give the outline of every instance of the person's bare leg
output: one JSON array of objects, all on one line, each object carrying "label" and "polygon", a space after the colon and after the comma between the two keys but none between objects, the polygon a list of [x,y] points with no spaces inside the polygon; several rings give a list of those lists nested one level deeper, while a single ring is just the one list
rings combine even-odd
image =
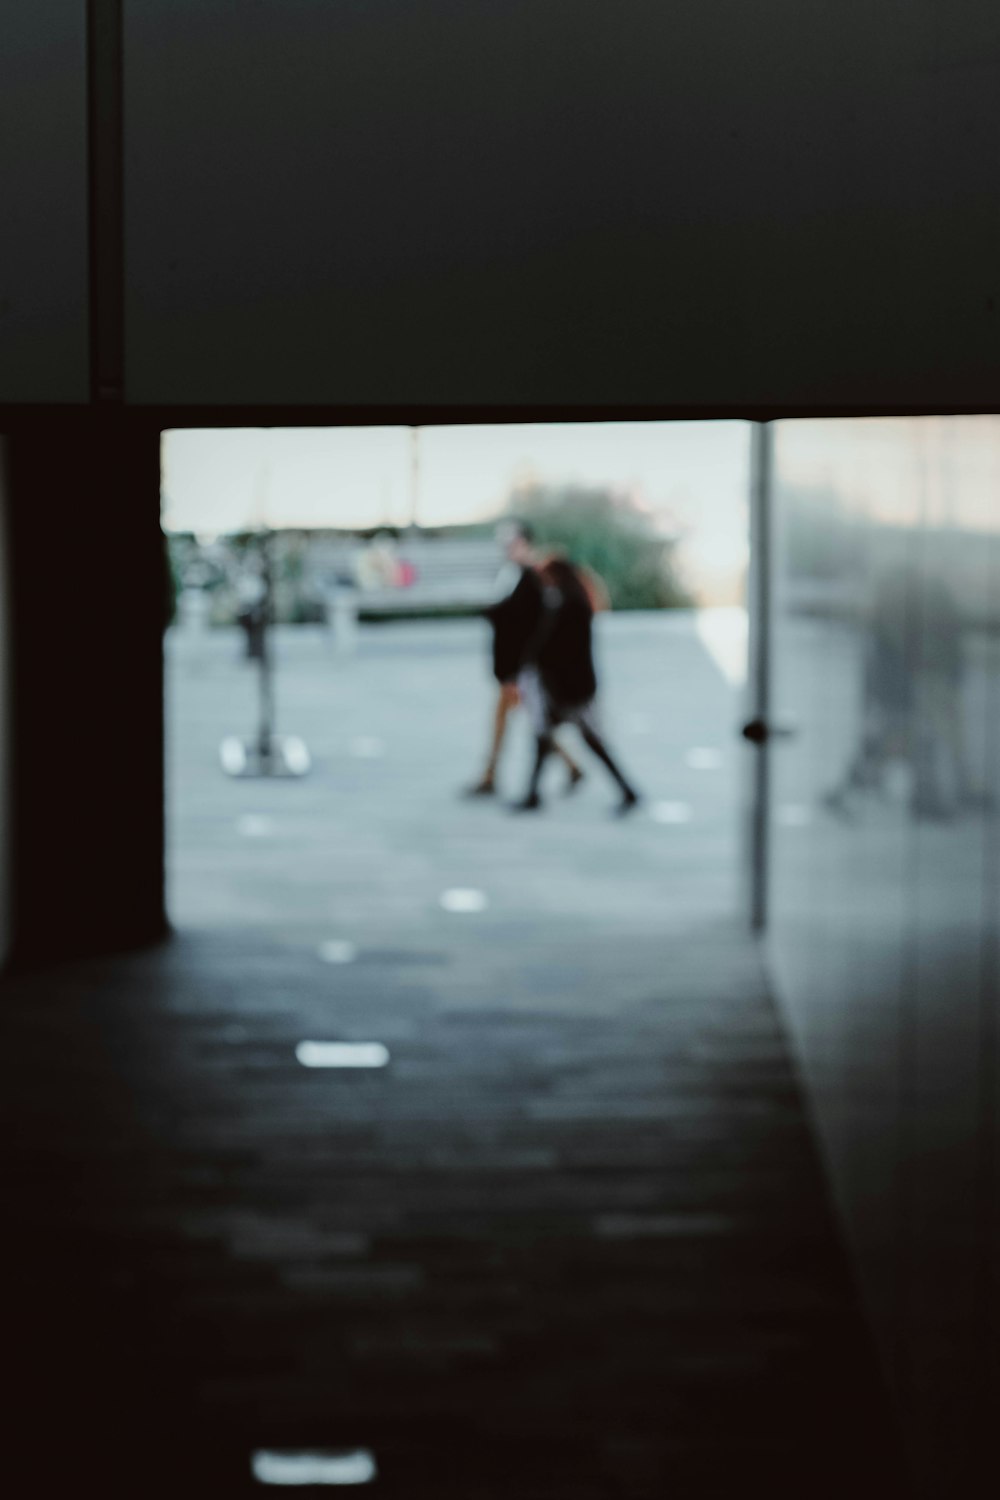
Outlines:
[{"label": "person's bare leg", "polygon": [[489,795],[495,791],[495,777],[506,732],[507,723],[511,710],[517,705],[518,695],[516,685],[509,683],[500,683],[495,705],[491,743],[487,764],[480,781],[470,788],[470,795]]},{"label": "person's bare leg", "polygon": [[483,780],[492,783],[495,777],[511,711],[516,707],[519,700],[516,685],[504,683],[500,685],[495,708],[493,734],[487,766]]}]

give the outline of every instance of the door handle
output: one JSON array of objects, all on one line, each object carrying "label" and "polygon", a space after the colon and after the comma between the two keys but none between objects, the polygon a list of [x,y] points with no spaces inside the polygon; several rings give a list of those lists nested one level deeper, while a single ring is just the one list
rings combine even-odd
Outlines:
[{"label": "door handle", "polygon": [[741,733],[743,738],[754,744],[763,744],[773,739],[787,739],[795,737],[798,731],[793,725],[775,725],[761,718],[754,718],[742,726]]}]

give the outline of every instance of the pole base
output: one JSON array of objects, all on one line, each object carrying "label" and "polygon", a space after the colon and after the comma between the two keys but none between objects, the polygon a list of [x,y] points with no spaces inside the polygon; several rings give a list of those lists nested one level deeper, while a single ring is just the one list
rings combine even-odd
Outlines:
[{"label": "pole base", "polygon": [[227,737],[220,746],[220,759],[224,773],[235,778],[296,778],[306,775],[311,767],[311,758],[304,742],[299,737],[274,735],[267,743],[267,753],[263,754],[259,740],[243,740],[235,736]]}]

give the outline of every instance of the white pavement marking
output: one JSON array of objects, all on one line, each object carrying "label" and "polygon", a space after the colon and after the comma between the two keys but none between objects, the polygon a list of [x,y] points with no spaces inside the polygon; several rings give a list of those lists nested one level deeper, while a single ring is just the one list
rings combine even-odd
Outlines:
[{"label": "white pavement marking", "polygon": [[441,906],[447,911],[455,913],[476,913],[484,911],[488,905],[488,898],[483,891],[472,888],[454,888],[443,891],[440,901]]},{"label": "white pavement marking", "polygon": [[306,774],[311,767],[311,758],[307,747],[301,738],[294,736],[285,736],[282,746],[286,765],[293,774],[302,775]]},{"label": "white pavement marking", "polygon": [[650,809],[650,817],[658,823],[671,824],[683,824],[691,821],[693,816],[692,808],[689,803],[674,801],[664,801],[653,804]]},{"label": "white pavement marking", "polygon": [[795,804],[787,804],[778,807],[776,811],[776,821],[780,826],[789,827],[803,827],[809,825],[813,820],[813,809],[807,805]]},{"label": "white pavement marking", "polygon": [[351,744],[351,754],[357,758],[369,759],[380,758],[385,754],[385,742],[376,737],[366,737],[362,736],[354,739]]},{"label": "white pavement marking", "polygon": [[348,940],[340,939],[333,939],[322,942],[318,950],[320,958],[325,962],[332,964],[347,964],[355,961],[358,953],[357,945]]},{"label": "white pavement marking", "polygon": [[370,1483],[376,1478],[377,1468],[373,1455],[366,1448],[348,1452],[321,1450],[292,1451],[284,1450],[257,1450],[251,1456],[251,1467],[254,1478],[262,1485],[302,1486],[307,1485],[357,1485]]},{"label": "white pavement marking", "polygon": [[715,770],[721,768],[723,761],[722,753],[718,749],[706,747],[694,747],[687,751],[685,758],[687,765],[693,769],[700,770]]},{"label": "white pavement marking", "polygon": [[300,1064],[308,1068],[383,1068],[389,1061],[389,1050],[381,1043],[321,1042],[307,1040],[296,1044],[296,1057]]},{"label": "white pavement marking", "polygon": [[710,608],[698,611],[696,617],[696,631],[704,647],[725,680],[734,688],[745,684],[747,673],[748,619],[746,609],[727,606]]},{"label": "white pavement marking", "polygon": [[237,822],[237,830],[242,836],[255,838],[271,836],[274,832],[275,826],[274,819],[266,815],[248,814],[239,818]]},{"label": "white pavement marking", "polygon": [[224,739],[220,747],[220,758],[223,769],[228,774],[236,776],[242,774],[246,767],[247,761],[246,752],[243,742],[235,736],[230,736]]}]

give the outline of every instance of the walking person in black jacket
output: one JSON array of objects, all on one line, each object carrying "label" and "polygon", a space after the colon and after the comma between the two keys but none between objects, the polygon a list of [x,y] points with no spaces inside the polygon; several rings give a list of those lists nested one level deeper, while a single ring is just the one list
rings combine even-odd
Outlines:
[{"label": "walking person in black jacket", "polygon": [[[538,633],[544,614],[542,585],[537,571],[533,532],[528,523],[521,521],[502,522],[501,534],[510,571],[501,577],[502,598],[484,612],[493,626],[493,672],[498,684],[491,743],[486,767],[481,777],[467,792],[468,796],[490,796],[496,793],[496,774],[510,713],[521,701],[517,681],[526,659],[526,653]],[[583,771],[562,747],[554,743],[552,749],[566,764],[569,775],[567,790],[575,788],[584,776]]]},{"label": "walking person in black jacket", "polygon": [[595,700],[597,687],[592,648],[592,621],[594,612],[590,594],[574,565],[562,558],[553,558],[542,567],[539,574],[543,586],[542,617],[534,639],[528,647],[526,665],[518,680],[521,697],[531,716],[536,738],[535,761],[527,794],[514,810],[525,811],[541,808],[540,781],[543,769],[555,747],[553,732],[560,723],[575,723],[588,747],[606,767],[622,794],[617,810],[621,815],[633,809],[641,800],[607,748],[600,730]]}]

